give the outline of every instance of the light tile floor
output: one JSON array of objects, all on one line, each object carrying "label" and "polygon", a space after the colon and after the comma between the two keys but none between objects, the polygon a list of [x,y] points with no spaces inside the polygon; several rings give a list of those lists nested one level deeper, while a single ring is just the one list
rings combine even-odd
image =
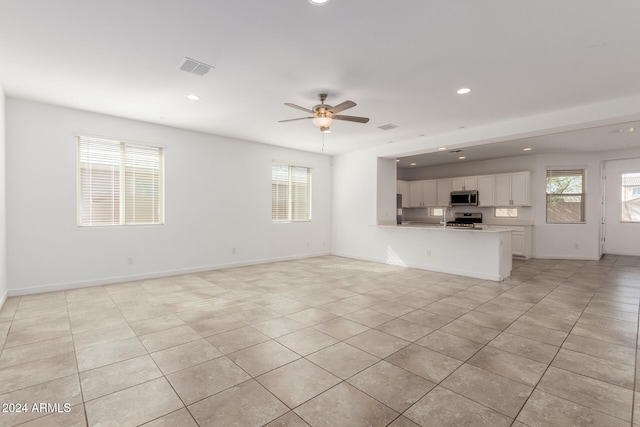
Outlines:
[{"label": "light tile floor", "polygon": [[512,277],[501,283],[414,269],[402,268],[330,256],[43,294],[9,298],[0,314],[0,426],[129,426],[360,426],[544,426],[640,426],[640,392],[637,373],[638,311],[640,296],[640,258],[608,256],[599,261],[515,260]]}]

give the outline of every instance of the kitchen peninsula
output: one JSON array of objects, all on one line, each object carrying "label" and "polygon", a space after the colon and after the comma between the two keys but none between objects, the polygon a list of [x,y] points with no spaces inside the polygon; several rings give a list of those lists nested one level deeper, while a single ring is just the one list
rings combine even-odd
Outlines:
[{"label": "kitchen peninsula", "polygon": [[447,227],[441,225],[421,223],[412,223],[397,225],[378,225],[380,232],[384,234],[388,242],[387,255],[387,263],[407,266],[488,280],[501,281],[510,276],[512,268],[511,231],[507,230],[460,229]]}]

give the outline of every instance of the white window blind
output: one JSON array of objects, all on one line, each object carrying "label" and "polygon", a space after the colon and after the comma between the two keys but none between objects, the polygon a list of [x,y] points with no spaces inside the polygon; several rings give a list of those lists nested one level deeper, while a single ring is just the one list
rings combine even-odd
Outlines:
[{"label": "white window blind", "polygon": [[82,226],[127,225],[163,224],[164,196],[164,170],[163,147],[158,147],[132,144],[112,140],[81,136],[78,143],[78,223]]},{"label": "white window blind", "polygon": [[311,221],[311,168],[275,163],[272,166],[272,220],[279,222]]}]

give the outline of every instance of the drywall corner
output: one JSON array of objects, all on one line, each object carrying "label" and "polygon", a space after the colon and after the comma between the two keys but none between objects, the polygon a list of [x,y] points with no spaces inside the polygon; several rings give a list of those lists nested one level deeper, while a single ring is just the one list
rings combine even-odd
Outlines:
[{"label": "drywall corner", "polygon": [[7,275],[6,236],[7,232],[6,221],[6,157],[5,153],[6,141],[5,122],[6,118],[5,109],[5,95],[2,87],[0,84],[0,311],[7,298],[8,291],[7,280]]}]

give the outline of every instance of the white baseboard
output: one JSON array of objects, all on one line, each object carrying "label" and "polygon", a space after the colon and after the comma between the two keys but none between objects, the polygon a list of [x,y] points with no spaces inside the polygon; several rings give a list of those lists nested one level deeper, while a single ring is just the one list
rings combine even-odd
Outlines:
[{"label": "white baseboard", "polygon": [[546,254],[537,254],[533,256],[532,255],[532,259],[538,259],[561,260],[575,260],[590,261],[594,260],[596,261],[600,259],[600,256],[587,256],[559,254],[560,255]]},{"label": "white baseboard", "polygon": [[609,251],[604,254],[608,255],[627,256],[636,256],[636,257],[640,256],[640,253],[625,252]]},{"label": "white baseboard", "polygon": [[2,308],[8,297],[8,292],[6,291],[1,295],[0,296],[0,310],[2,310]]},{"label": "white baseboard", "polygon": [[[125,276],[119,276],[73,282],[49,284],[17,289],[9,289],[8,296],[16,296],[67,290],[126,282],[141,280],[195,273],[213,270],[279,262],[331,255],[331,252],[320,252],[318,253],[288,256],[273,258],[256,259],[230,263],[217,264],[205,266],[145,273]],[[7,296],[7,293],[5,293],[5,300]]]}]

